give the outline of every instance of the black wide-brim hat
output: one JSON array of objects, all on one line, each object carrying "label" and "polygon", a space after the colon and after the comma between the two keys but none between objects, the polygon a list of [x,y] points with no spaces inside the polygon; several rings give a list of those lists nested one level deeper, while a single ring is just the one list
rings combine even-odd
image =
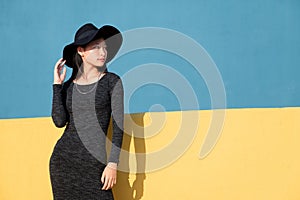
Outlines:
[{"label": "black wide-brim hat", "polygon": [[77,51],[77,47],[80,46],[84,46],[93,41],[97,39],[102,38],[104,39],[107,45],[107,55],[106,62],[108,62],[112,60],[117,53],[121,46],[123,40],[122,36],[120,32],[117,28],[114,27],[109,25],[105,25],[98,29],[97,27],[90,23],[87,23],[80,27],[76,33],[74,38],[74,42],[64,47],[63,52],[63,59],[66,60],[66,65],[71,68],[75,67],[74,58],[75,55]]}]

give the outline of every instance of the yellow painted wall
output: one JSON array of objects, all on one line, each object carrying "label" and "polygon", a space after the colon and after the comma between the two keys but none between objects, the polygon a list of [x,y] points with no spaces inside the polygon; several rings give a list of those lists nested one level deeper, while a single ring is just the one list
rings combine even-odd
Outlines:
[{"label": "yellow painted wall", "polygon": [[[212,111],[189,111],[179,112],[135,114],[126,116],[126,133],[123,149],[139,153],[140,157],[136,159],[133,154],[129,156],[123,156],[120,167],[124,169],[147,171],[138,175],[120,172],[118,178],[118,183],[114,189],[116,200],[126,200],[141,199],[145,200],[162,199],[179,200],[184,199],[229,200],[300,200],[299,190],[300,186],[300,108],[279,108],[277,109],[233,109],[227,110],[222,133],[218,143],[210,154],[203,159],[199,159],[199,153],[211,121]],[[38,118],[34,119],[22,119],[0,120],[0,200],[47,200],[52,198],[48,167],[50,155],[57,140],[64,130],[55,128],[50,118]],[[189,147],[178,160],[168,165],[164,165],[154,171],[155,167],[159,166],[159,159],[163,163],[168,154],[157,155],[165,149],[185,130],[187,134],[194,129],[192,123],[190,129],[180,130],[182,118],[186,113],[188,117],[199,116],[199,125],[196,136]],[[145,139],[132,137],[132,135],[139,137],[144,135]],[[134,125],[135,123],[140,124],[143,128]],[[178,142],[178,149],[182,148]],[[131,193],[139,197],[134,198]],[[149,156],[153,153],[154,157]]]}]

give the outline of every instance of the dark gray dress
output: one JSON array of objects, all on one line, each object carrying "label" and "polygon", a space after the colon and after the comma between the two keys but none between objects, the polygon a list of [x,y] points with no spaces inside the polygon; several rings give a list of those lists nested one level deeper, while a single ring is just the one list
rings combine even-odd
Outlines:
[{"label": "dark gray dress", "polygon": [[[107,162],[113,162],[118,163],[123,134],[123,88],[121,80],[116,74],[108,72],[97,82],[87,85],[77,85],[70,80],[62,85],[54,84],[53,89],[52,117],[54,124],[58,127],[66,127],[63,134],[56,144],[50,159],[50,176],[54,200],[113,200],[113,195],[111,190],[101,190],[103,185],[100,179]],[[111,143],[112,145],[108,158],[106,152],[106,137],[109,124],[111,117],[113,131]]]}]

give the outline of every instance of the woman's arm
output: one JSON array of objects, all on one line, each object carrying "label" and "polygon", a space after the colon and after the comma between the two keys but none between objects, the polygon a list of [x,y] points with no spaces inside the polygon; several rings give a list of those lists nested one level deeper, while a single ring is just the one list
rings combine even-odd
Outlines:
[{"label": "woman's arm", "polygon": [[114,184],[116,184],[117,169],[117,165],[119,161],[119,157],[121,149],[123,137],[123,132],[124,110],[124,104],[123,100],[124,96],[123,86],[121,80],[118,76],[114,75],[112,80],[110,80],[110,91],[111,101],[112,119],[113,132],[112,137],[112,145],[110,155],[108,160],[108,164],[104,170],[102,174],[101,181],[103,184],[102,190],[106,190],[112,188]]},{"label": "woman's arm", "polygon": [[66,75],[66,68],[62,71],[65,62],[63,59],[59,59],[56,64],[54,68],[54,78],[53,91],[52,110],[52,114],[51,112],[52,119],[56,127],[64,127],[66,124],[68,120],[67,112],[65,106],[65,96],[63,90],[63,85],[62,85]]},{"label": "woman's arm", "polygon": [[111,99],[112,119],[112,126],[113,130],[112,139],[112,146],[108,162],[117,163],[119,162],[119,157],[122,144],[123,136],[124,115],[124,96],[123,85],[121,79],[117,76],[118,77],[114,79],[112,83],[111,94]]},{"label": "woman's arm", "polygon": [[63,86],[60,84],[53,84],[53,95],[52,106],[52,110],[51,114],[53,122],[54,122],[55,126],[60,128],[65,126],[68,121],[68,117],[64,102],[65,102],[65,99],[63,93]]}]

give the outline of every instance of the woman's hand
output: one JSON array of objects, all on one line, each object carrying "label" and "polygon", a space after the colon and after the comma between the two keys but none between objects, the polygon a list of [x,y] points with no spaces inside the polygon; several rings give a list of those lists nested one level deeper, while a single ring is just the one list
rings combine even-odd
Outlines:
[{"label": "woman's hand", "polygon": [[[54,84],[62,84],[66,76],[66,67],[65,69],[64,65],[66,61],[61,58],[62,59],[59,59],[55,65],[54,72]],[[62,68],[64,67],[64,69]],[[63,72],[62,70],[63,69]]]},{"label": "woman's hand", "polygon": [[105,168],[102,174],[101,181],[103,185],[102,190],[106,190],[110,189],[116,184],[117,170],[117,164],[115,163],[108,163],[108,164]]}]

